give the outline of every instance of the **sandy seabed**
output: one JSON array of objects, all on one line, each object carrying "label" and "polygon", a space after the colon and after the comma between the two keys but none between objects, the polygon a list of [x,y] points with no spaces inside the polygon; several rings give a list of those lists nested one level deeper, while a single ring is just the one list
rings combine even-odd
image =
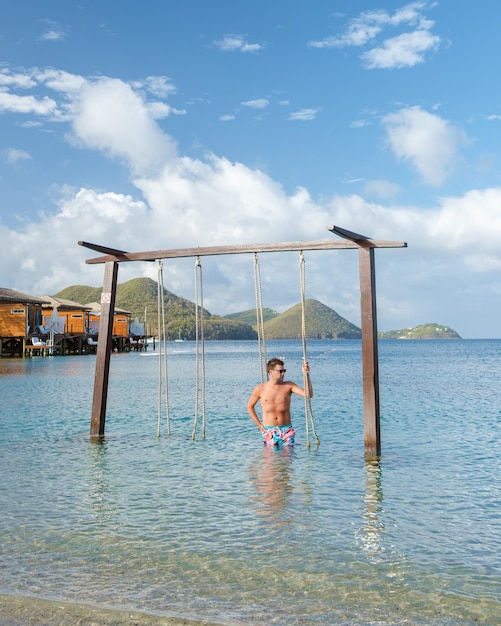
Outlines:
[{"label": "sandy seabed", "polygon": [[78,604],[26,597],[0,595],[0,623],[4,626],[141,626],[221,626],[222,622],[207,621],[202,618],[198,619],[193,619],[171,616],[161,616],[144,613],[132,610],[122,610],[82,604]]}]

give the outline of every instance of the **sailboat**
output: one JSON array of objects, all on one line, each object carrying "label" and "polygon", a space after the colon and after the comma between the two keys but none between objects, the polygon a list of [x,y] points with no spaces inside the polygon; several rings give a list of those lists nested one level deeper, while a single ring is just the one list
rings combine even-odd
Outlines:
[{"label": "sailboat", "polygon": [[175,342],[182,342],[186,341],[181,337],[181,331],[179,328],[179,333],[178,338],[175,339]]}]

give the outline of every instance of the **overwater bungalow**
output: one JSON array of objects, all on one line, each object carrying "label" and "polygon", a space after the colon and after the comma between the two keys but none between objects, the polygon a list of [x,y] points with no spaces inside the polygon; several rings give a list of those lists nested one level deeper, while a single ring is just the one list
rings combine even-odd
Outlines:
[{"label": "overwater bungalow", "polygon": [[66,299],[45,295],[43,297],[46,302],[42,307],[42,323],[43,329],[46,333],[51,327],[59,333],[74,334],[87,334],[88,329],[86,322],[88,313],[90,309],[88,306]]},{"label": "overwater bungalow", "polygon": [[[56,354],[62,355],[95,353],[99,334],[100,304],[92,303],[84,305],[70,300],[46,295],[37,297],[7,288],[0,288],[0,357],[20,357],[37,355]],[[137,341],[130,337],[130,312],[116,308],[113,326],[113,344],[115,352],[136,349]]]},{"label": "overwater bungalow", "polygon": [[44,298],[32,296],[22,292],[6,288],[0,288],[0,356],[24,356],[26,343],[30,333],[42,320],[42,306],[47,303]]},{"label": "overwater bungalow", "polygon": [[[113,319],[113,328],[112,333],[114,337],[127,337],[129,332],[129,325],[131,317],[131,313],[122,309],[115,307]],[[101,313],[101,303],[93,302],[85,305],[88,312],[88,324],[90,329],[93,329],[98,331]]]}]

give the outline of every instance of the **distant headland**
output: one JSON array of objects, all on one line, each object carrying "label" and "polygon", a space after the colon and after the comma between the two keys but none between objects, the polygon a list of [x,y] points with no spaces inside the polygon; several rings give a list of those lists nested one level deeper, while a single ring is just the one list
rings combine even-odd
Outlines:
[{"label": "distant headland", "polygon": [[381,339],[461,339],[460,335],[450,327],[433,323],[427,323],[425,324],[408,328],[383,332],[378,332],[378,338]]}]

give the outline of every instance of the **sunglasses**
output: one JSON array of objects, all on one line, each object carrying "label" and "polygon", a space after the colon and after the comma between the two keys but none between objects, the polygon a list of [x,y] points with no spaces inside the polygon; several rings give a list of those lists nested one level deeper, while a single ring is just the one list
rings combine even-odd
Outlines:
[{"label": "sunglasses", "polygon": [[286,369],[280,369],[276,370],[272,370],[274,371],[281,374],[286,372]]}]

